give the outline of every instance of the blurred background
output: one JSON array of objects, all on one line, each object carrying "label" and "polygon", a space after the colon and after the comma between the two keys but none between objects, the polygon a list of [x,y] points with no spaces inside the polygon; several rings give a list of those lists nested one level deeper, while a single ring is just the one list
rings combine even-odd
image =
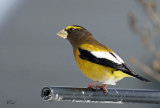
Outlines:
[{"label": "blurred background", "polygon": [[154,108],[159,108],[159,105],[143,104],[121,104],[123,105],[115,104],[83,103],[61,102],[44,102],[41,98],[40,94],[43,87],[48,85],[59,86],[65,86],[86,87],[91,81],[80,72],[74,60],[71,46],[68,41],[56,36],[56,33],[67,26],[76,24],[77,25],[81,25],[89,30],[97,40],[108,46],[112,49],[133,69],[138,73],[153,81],[153,83],[148,83],[142,82],[136,79],[126,78],[118,82],[116,86],[108,86],[111,87],[126,88],[149,89],[160,89],[159,74],[157,69],[160,67],[159,61],[155,61],[157,56],[156,53],[160,57],[158,52],[160,37],[158,30],[160,26],[158,25],[159,21],[158,13],[160,15],[160,1],[158,0],[150,1],[152,0],[73,0],[0,0],[0,83],[1,87],[0,92],[0,106],[4,108],[27,108],[31,107],[46,108],[80,108],[84,107],[91,108],[103,107],[114,108],[133,108],[137,107]]}]

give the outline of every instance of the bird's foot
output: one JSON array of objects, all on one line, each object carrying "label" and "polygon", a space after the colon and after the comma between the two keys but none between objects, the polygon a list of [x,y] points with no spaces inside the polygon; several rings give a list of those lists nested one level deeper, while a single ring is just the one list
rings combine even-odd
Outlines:
[{"label": "bird's foot", "polygon": [[99,82],[97,81],[95,81],[93,82],[89,84],[88,83],[88,88],[96,88],[95,84]]},{"label": "bird's foot", "polygon": [[109,85],[106,84],[102,85],[94,85],[99,82],[98,81],[95,81],[93,82],[89,84],[88,83],[88,88],[95,89],[99,88],[103,90],[104,90],[104,92],[108,94],[108,90],[105,88]]},{"label": "bird's foot", "polygon": [[109,85],[105,84],[100,86],[97,85],[96,88],[100,88],[100,89],[104,90],[104,92],[108,94],[108,90],[105,88]]}]

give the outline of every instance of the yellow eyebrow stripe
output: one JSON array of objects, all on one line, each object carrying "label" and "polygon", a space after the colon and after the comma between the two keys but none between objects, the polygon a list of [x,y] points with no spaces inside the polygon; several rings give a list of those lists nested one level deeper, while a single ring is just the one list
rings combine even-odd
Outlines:
[{"label": "yellow eyebrow stripe", "polygon": [[73,26],[69,26],[65,28],[65,30],[69,30],[70,28],[77,29],[82,29],[82,27]]}]

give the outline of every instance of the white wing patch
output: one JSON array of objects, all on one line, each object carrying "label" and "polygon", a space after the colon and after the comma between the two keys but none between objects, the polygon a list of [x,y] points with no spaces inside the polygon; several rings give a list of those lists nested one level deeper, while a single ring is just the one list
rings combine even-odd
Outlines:
[{"label": "white wing patch", "polygon": [[[91,51],[90,53],[93,54],[95,57],[97,57],[97,58],[104,58],[112,61],[118,64],[121,64],[124,63],[122,59],[117,54],[114,53],[110,54],[109,52],[104,52],[104,51]],[[113,54],[113,55],[112,55]],[[114,55],[114,56],[113,56]]]},{"label": "white wing patch", "polygon": [[114,54],[117,59],[118,60],[122,63],[124,63],[124,62],[117,54],[113,52],[112,54]]}]

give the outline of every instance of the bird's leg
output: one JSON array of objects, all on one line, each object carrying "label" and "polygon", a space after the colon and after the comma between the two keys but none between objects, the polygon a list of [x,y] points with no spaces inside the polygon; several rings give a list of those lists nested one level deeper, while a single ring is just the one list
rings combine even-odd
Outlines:
[{"label": "bird's leg", "polygon": [[108,90],[105,88],[109,85],[105,84],[100,86],[97,85],[96,87],[102,89],[108,94]]},{"label": "bird's leg", "polygon": [[92,88],[97,86],[94,85],[99,82],[97,81],[95,81],[93,82],[89,84],[88,83],[88,88]]}]

